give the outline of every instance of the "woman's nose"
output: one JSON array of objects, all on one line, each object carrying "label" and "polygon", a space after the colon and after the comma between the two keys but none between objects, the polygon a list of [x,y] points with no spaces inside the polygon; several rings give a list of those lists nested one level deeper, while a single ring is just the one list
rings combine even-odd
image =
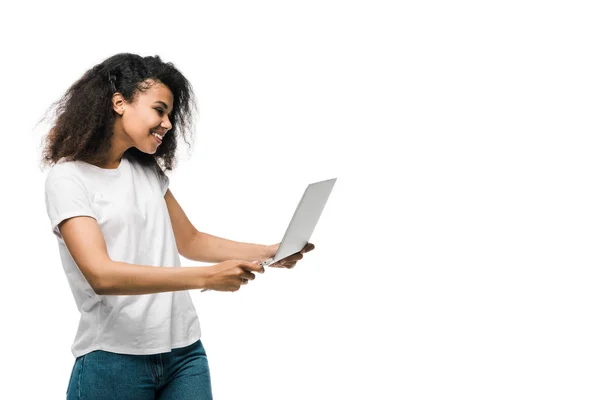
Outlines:
[{"label": "woman's nose", "polygon": [[163,121],[161,125],[166,129],[171,131],[172,125],[169,118],[167,117],[166,116],[164,120],[163,118]]}]

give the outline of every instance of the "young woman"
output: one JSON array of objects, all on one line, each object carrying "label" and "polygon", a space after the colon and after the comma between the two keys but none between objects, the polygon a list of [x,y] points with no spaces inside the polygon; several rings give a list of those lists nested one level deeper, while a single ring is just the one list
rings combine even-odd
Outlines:
[{"label": "young woman", "polygon": [[[43,162],[51,166],[45,184],[46,206],[52,230],[57,239],[62,264],[81,317],[71,350],[75,359],[67,391],[67,399],[212,399],[208,361],[201,341],[198,317],[188,290],[205,288],[220,291],[235,291],[265,269],[258,263],[274,256],[279,244],[264,245],[236,242],[197,231],[193,226],[169,189],[169,180],[163,171],[173,169],[177,140],[189,134],[195,106],[192,88],[187,79],[170,63],[165,63],[158,57],[143,57],[132,54],[117,54],[90,69],[72,85],[56,104],[56,119],[45,141]],[[308,244],[302,251],[279,262],[273,266],[290,268],[315,246]],[[191,260],[217,263],[208,267],[181,267],[179,255]]]}]

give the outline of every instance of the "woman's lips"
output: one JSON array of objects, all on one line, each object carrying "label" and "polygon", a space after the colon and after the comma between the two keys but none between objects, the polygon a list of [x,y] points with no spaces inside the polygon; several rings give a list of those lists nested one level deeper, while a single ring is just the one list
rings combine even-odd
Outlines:
[{"label": "woman's lips", "polygon": [[162,143],[162,139],[160,139],[159,135],[157,133],[153,132],[151,134],[156,140],[159,144]]}]

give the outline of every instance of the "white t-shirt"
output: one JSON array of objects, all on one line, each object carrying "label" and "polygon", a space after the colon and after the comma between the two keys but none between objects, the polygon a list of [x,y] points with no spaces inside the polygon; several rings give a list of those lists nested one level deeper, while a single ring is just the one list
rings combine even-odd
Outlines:
[{"label": "white t-shirt", "polygon": [[99,295],[95,293],[72,258],[57,227],[61,221],[74,216],[89,216],[95,218],[102,232],[110,258],[114,261],[150,266],[181,267],[179,256],[170,219],[164,198],[169,184],[168,176],[162,177],[150,167],[142,165],[134,160],[123,157],[117,169],[103,169],[82,161],[60,161],[51,168],[46,179],[45,196],[47,212],[50,219],[52,231],[57,238],[61,261],[77,306],[81,314],[79,325],[71,350],[75,358],[98,349],[123,354],[153,354],[166,352],[192,344],[200,338],[200,326],[196,310],[188,291],[179,291],[140,295]]}]

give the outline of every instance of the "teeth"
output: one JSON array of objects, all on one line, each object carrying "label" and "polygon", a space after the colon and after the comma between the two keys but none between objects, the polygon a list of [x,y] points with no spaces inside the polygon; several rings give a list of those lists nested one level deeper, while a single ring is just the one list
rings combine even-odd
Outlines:
[{"label": "teeth", "polygon": [[163,140],[163,136],[162,136],[159,134],[155,132],[152,132],[153,135],[157,137],[162,141]]}]

